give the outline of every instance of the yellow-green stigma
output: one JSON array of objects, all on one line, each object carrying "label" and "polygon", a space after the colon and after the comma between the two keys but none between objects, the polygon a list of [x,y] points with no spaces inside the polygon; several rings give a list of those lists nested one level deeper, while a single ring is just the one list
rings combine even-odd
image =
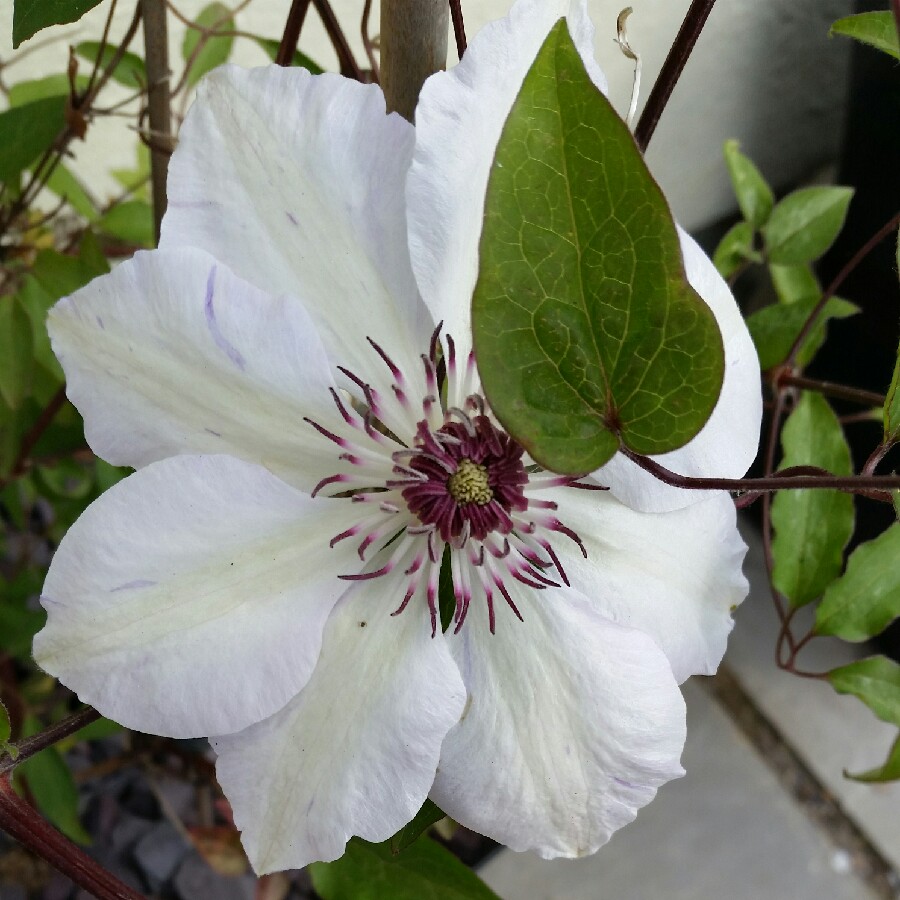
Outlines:
[{"label": "yellow-green stigma", "polygon": [[447,484],[449,493],[458,504],[474,503],[480,505],[485,505],[493,499],[493,492],[489,485],[487,468],[483,465],[477,464],[465,457],[459,463],[456,472],[449,477]]}]

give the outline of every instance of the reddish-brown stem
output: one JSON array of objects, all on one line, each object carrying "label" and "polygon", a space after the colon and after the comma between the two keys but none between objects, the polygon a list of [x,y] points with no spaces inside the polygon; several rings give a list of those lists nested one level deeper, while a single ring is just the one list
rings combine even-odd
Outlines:
[{"label": "reddish-brown stem", "polygon": [[100,900],[145,900],[141,895],[115,877],[49,824],[24,800],[17,795],[13,789],[9,773],[0,775],[0,828],[28,849],[34,852],[63,874]]},{"label": "reddish-brown stem", "polygon": [[453,28],[458,58],[462,59],[467,47],[467,41],[465,31],[464,20],[461,5],[461,0],[449,0],[451,17]]},{"label": "reddish-brown stem", "polygon": [[882,441],[872,452],[861,470],[864,475],[873,475],[878,465],[892,448],[893,444],[887,441]]},{"label": "reddish-brown stem", "polygon": [[888,491],[900,488],[900,476],[895,475],[883,476],[860,475],[846,476],[795,474],[788,470],[757,478],[735,479],[685,476],[668,469],[649,457],[641,456],[623,447],[620,451],[641,467],[665,483],[679,488],[701,490],[749,491],[770,493],[787,489],[830,489],[856,493],[874,490]]},{"label": "reddish-brown stem", "polygon": [[896,28],[898,37],[898,41],[900,41],[900,0],[891,0],[891,9],[893,13]]},{"label": "reddish-brown stem", "polygon": [[364,6],[361,19],[361,36],[365,52],[371,68],[373,80],[378,83],[380,79],[379,64],[375,54],[373,41],[371,37],[369,24],[370,22],[373,0],[365,0]]},{"label": "reddish-brown stem", "polygon": [[869,406],[880,407],[884,405],[886,399],[884,395],[840,384],[812,379],[789,371],[783,370],[777,377],[777,387],[795,387],[816,392],[827,396],[850,401]]},{"label": "reddish-brown stem", "polygon": [[65,386],[61,386],[56,392],[35,422],[25,435],[20,446],[19,453],[11,468],[9,477],[5,479],[0,479],[0,488],[21,475],[25,469],[28,458],[32,450],[42,435],[49,426],[66,401]]},{"label": "reddish-brown stem", "polygon": [[282,66],[289,66],[298,47],[300,35],[311,0],[293,0],[285,24],[282,38],[275,59],[276,64]]},{"label": "reddish-brown stem", "polygon": [[828,301],[834,296],[848,276],[852,273],[864,258],[883,240],[895,231],[900,223],[900,212],[898,212],[865,243],[840,271],[828,286],[817,304],[811,312],[792,345],[787,361],[788,366],[794,365],[800,349],[815,326],[820,315]]},{"label": "reddish-brown stem", "polygon": [[328,0],[313,0],[317,10],[337,56],[341,74],[361,82],[366,81],[363,73],[356,61],[338,20]]},{"label": "reddish-brown stem", "polygon": [[86,707],[63,720],[30,737],[16,743],[17,755],[14,759],[8,755],[0,755],[0,775],[7,773],[25,760],[80,730],[100,718],[100,713],[91,707]]},{"label": "reddish-brown stem", "polygon": [[675,86],[689,58],[716,0],[693,0],[649,96],[634,132],[635,141],[643,153],[646,149]]}]

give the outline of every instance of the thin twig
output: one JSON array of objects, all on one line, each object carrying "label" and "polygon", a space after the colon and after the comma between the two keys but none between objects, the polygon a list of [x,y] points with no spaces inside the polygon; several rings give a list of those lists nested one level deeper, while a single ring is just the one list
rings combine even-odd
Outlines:
[{"label": "thin twig", "polygon": [[[67,124],[45,152],[34,169],[27,185],[18,198],[10,207],[0,223],[0,236],[4,235],[11,224],[31,203],[46,183],[59,163],[69,144],[75,136],[75,131]],[[84,116],[89,115],[94,100],[112,76],[136,34],[141,20],[141,7],[139,3],[131,22],[114,54],[91,90],[86,92],[78,104],[78,111]],[[94,65],[99,66],[99,55]]]},{"label": "thin twig", "polygon": [[102,59],[108,42],[110,28],[117,4],[117,0],[111,0],[109,11],[105,23],[98,51],[96,57],[97,61],[92,70],[86,89],[85,93],[89,95],[94,86],[99,69],[99,63]]},{"label": "thin twig", "polygon": [[355,58],[338,20],[328,0],[313,0],[313,1],[338,58],[341,74],[361,82],[365,82],[365,77]]},{"label": "thin twig", "polygon": [[49,426],[66,401],[65,387],[63,384],[56,392],[33,425],[25,435],[20,446],[19,453],[10,470],[9,476],[5,479],[0,479],[0,489],[20,476],[27,468],[27,460],[32,450],[44,432]]},{"label": "thin twig", "polygon": [[878,407],[883,407],[886,399],[884,395],[840,384],[808,378],[804,376],[787,371],[783,371],[777,378],[777,386],[782,387],[795,387],[816,392],[826,396],[842,399],[869,406]]},{"label": "thin twig", "polygon": [[820,314],[824,309],[829,300],[834,296],[848,276],[852,273],[865,257],[884,239],[895,231],[900,223],[900,212],[898,212],[868,240],[846,264],[828,286],[816,306],[811,312],[795,340],[788,355],[787,364],[793,365],[800,350],[808,336],[816,325]]},{"label": "thin twig", "polygon": [[467,42],[463,14],[461,6],[461,0],[449,0],[451,17],[456,45],[458,57],[461,61],[467,48]]},{"label": "thin twig", "polygon": [[378,83],[380,80],[380,75],[379,64],[376,56],[374,50],[375,45],[370,35],[370,20],[373,3],[372,0],[365,0],[364,6],[361,19],[361,36],[365,52],[369,61],[374,82]]},{"label": "thin twig", "polygon": [[641,151],[645,151],[674,88],[689,58],[697,40],[714,5],[715,0],[693,0],[684,20],[649,96],[634,133],[636,142]]},{"label": "thin twig", "polygon": [[98,720],[102,716],[97,710],[91,707],[86,707],[61,721],[28,738],[22,740],[14,744],[18,752],[14,758],[7,754],[0,755],[0,775],[4,775],[29,758],[75,733],[90,724]]},{"label": "thin twig", "polygon": [[821,489],[839,490],[851,493],[861,493],[865,491],[887,491],[900,489],[900,475],[878,476],[857,475],[847,476],[794,474],[791,470],[784,470],[765,477],[740,479],[695,477],[682,475],[663,466],[651,458],[634,453],[622,446],[620,451],[639,466],[665,483],[675,487],[697,490],[721,490],[735,492],[749,491],[770,493],[782,490]]},{"label": "thin twig", "polygon": [[289,66],[298,47],[300,35],[311,0],[292,0],[292,2],[285,25],[283,34],[275,60],[276,65]]}]

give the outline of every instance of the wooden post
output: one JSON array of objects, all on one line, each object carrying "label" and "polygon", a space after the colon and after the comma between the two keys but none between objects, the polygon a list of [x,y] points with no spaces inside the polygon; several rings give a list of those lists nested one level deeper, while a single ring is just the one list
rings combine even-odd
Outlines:
[{"label": "wooden post", "polygon": [[165,0],[141,0],[148,90],[148,124],[150,132],[151,154],[151,188],[156,240],[158,244],[161,223],[167,204],[166,184],[168,163],[172,148],[171,111],[168,54],[167,11]]},{"label": "wooden post", "polygon": [[381,84],[385,94],[388,110],[397,112],[412,122],[419,93],[424,82],[431,74],[445,68],[449,28],[449,0],[382,0],[380,36],[381,48]]}]

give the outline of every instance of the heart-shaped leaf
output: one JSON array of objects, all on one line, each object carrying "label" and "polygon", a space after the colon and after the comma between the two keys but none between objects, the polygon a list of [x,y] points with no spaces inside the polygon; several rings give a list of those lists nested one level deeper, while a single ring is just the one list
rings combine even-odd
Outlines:
[{"label": "heart-shaped leaf", "polygon": [[480,249],[480,269],[472,306],[475,352],[485,392],[498,419],[539,463],[555,471],[574,474],[594,470],[607,461],[622,444],[639,454],[662,453],[683,446],[700,430],[712,411],[721,389],[724,361],[721,336],[711,310],[687,283],[677,232],[661,190],[653,180],[628,129],[587,74],[563,19],[551,31],[526,77],[502,132],[489,181]]}]

